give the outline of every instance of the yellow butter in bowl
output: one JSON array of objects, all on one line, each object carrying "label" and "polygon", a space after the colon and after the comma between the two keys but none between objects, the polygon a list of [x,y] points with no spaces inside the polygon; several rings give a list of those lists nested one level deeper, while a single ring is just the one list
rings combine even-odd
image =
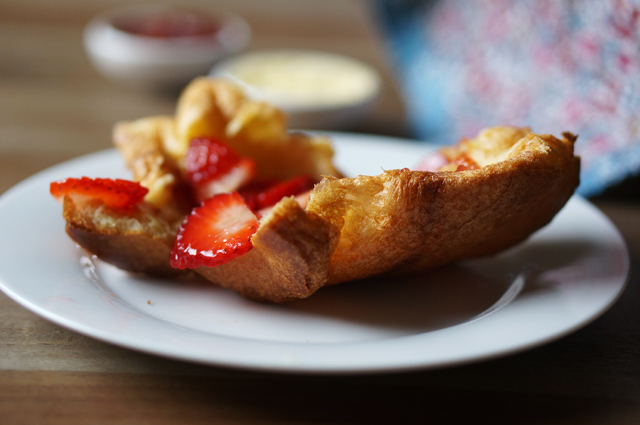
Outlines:
[{"label": "yellow butter in bowl", "polygon": [[298,128],[321,129],[345,128],[354,125],[365,117],[380,91],[380,77],[373,67],[351,58],[335,54],[303,50],[276,50],[249,53],[224,61],[212,69],[211,75],[226,77],[240,85],[252,98],[266,101],[283,109],[290,116],[290,126]]}]

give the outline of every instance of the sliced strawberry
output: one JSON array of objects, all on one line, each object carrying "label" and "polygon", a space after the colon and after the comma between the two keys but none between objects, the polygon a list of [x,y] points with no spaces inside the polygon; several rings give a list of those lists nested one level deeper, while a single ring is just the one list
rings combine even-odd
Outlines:
[{"label": "sliced strawberry", "polygon": [[302,175],[304,176],[298,176],[275,185],[269,188],[257,196],[257,208],[260,209],[274,205],[282,199],[282,198],[299,194],[312,189],[315,183],[310,177]]},{"label": "sliced strawberry", "polygon": [[453,163],[458,165],[455,171],[475,170],[481,168],[474,160],[464,153],[463,153],[457,157],[453,162]]},{"label": "sliced strawberry", "polygon": [[437,172],[440,168],[448,164],[449,160],[445,156],[439,152],[434,152],[429,154],[428,154],[420,160],[420,162],[416,165],[415,169],[421,171]]},{"label": "sliced strawberry", "polygon": [[226,173],[237,164],[241,157],[223,141],[210,138],[198,138],[192,140],[189,148],[185,156],[185,168],[190,181],[197,183],[215,178]]},{"label": "sliced strawberry", "polygon": [[204,201],[200,207],[194,208],[191,214],[186,217],[179,230],[171,254],[170,262],[172,267],[181,269],[188,268],[195,268],[203,266],[212,267],[223,264],[248,252],[252,247],[251,237],[257,230],[259,224],[256,217],[237,192],[216,195]]},{"label": "sliced strawberry", "polygon": [[199,138],[192,141],[185,157],[185,167],[187,178],[193,190],[196,200],[200,202],[218,193],[231,192],[248,183],[256,174],[255,162],[249,158],[244,158],[239,155],[223,141],[210,138]]},{"label": "sliced strawberry", "polygon": [[226,173],[221,175],[216,178],[201,182],[192,186],[194,196],[197,202],[201,202],[217,194],[235,191],[236,190],[250,181],[256,174],[255,162],[249,158],[241,158],[239,162]]},{"label": "sliced strawberry", "polygon": [[78,200],[89,199],[97,199],[103,202],[106,206],[117,209],[129,210],[136,204],[141,201],[149,190],[136,182],[118,179],[111,179],[80,177],[82,178],[70,178],[50,183],[50,192],[53,197],[61,203],[66,195]]},{"label": "sliced strawberry", "polygon": [[258,196],[263,192],[275,185],[279,183],[276,179],[262,178],[256,178],[249,183],[238,190],[239,193],[244,200],[252,211],[256,211],[257,201]]},{"label": "sliced strawberry", "polygon": [[[310,195],[311,191],[309,190],[296,195],[294,199],[297,201],[301,208],[306,208]],[[255,213],[259,220],[260,219],[271,212],[276,204],[269,206],[256,211]]]},{"label": "sliced strawberry", "polygon": [[245,190],[241,190],[240,193],[248,204],[254,211],[263,209],[274,205],[283,198],[286,197],[300,194],[313,188],[315,181],[309,177],[302,175],[291,179],[268,186],[263,189],[257,190],[255,186],[250,186]]}]

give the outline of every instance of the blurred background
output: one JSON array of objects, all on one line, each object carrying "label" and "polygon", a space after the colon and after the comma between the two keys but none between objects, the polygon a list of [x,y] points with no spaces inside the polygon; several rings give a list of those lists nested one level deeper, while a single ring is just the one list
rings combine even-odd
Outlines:
[{"label": "blurred background", "polygon": [[[253,91],[251,84],[242,86],[254,95],[289,111],[293,128],[337,130],[414,138],[447,145],[491,125],[531,126],[535,131],[557,134],[567,130],[580,135],[576,149],[582,158],[581,194],[640,201],[640,119],[640,92],[636,81],[640,66],[640,5],[636,0],[587,1],[582,8],[569,1],[495,0],[470,4],[460,0],[277,0],[159,1],[0,0],[0,193],[37,171],[62,161],[111,146],[111,129],[114,123],[157,114],[172,114],[181,89],[193,75],[205,75],[214,64],[218,74],[230,76],[229,69],[241,69],[233,59],[256,52],[315,53],[306,63],[297,57],[295,67],[290,57],[267,60],[256,58],[243,62],[245,77],[277,89],[305,74],[310,78],[291,87],[290,94],[306,88],[316,103],[297,104],[276,91]],[[186,20],[133,22],[130,16],[152,16],[158,4],[195,12]],[[321,103],[360,84],[362,91],[340,105]],[[168,36],[176,28],[203,32],[200,37]],[[206,20],[193,23],[189,18],[203,18],[206,11],[214,27],[207,36]],[[150,37],[139,33],[158,31],[158,25],[170,33]],[[264,73],[245,72],[262,68]],[[324,52],[338,57],[317,56]]]},{"label": "blurred background", "polygon": [[[111,128],[117,121],[134,119],[156,114],[173,114],[180,88],[159,89],[129,85],[103,77],[92,65],[83,45],[83,32],[90,20],[100,13],[133,3],[119,0],[58,0],[54,1],[26,0],[17,1],[1,0],[0,5],[0,193],[37,171],[71,158],[94,151],[111,147]],[[310,0],[241,0],[193,1],[188,4],[197,8],[227,11],[241,16],[251,28],[251,38],[243,51],[275,49],[311,49],[345,55],[371,65],[381,76],[381,90],[367,121],[347,129],[362,132],[404,136],[409,134],[405,122],[405,113],[385,53],[384,44],[374,22],[370,3],[365,0],[325,0],[321,2]],[[169,1],[161,4],[185,6],[185,2]],[[135,4],[153,3],[141,1]]]}]

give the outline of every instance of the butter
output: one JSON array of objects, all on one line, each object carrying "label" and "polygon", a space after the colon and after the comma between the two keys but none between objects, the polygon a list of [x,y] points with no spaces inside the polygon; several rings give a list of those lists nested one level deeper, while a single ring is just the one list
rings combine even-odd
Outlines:
[{"label": "butter", "polygon": [[361,102],[372,97],[377,93],[380,83],[377,73],[369,66],[347,57],[327,53],[303,51],[271,51],[246,54],[226,62],[217,70],[216,74],[228,77],[240,84],[254,98],[275,104],[285,109],[298,109],[331,108],[345,106]]}]

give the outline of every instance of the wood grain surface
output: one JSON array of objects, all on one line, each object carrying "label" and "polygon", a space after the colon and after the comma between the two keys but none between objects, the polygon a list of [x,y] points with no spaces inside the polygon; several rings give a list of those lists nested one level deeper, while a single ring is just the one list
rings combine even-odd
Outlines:
[{"label": "wood grain surface", "polygon": [[[627,290],[610,311],[585,328],[554,343],[513,356],[460,367],[431,371],[377,375],[341,376],[313,376],[258,373],[197,365],[155,357],[112,346],[80,335],[41,319],[0,294],[0,424],[189,424],[212,423],[240,424],[285,423],[430,423],[445,424],[483,422],[522,424],[640,424],[640,199],[614,196],[600,199],[596,203],[618,227],[628,243],[632,261],[632,272]],[[0,193],[38,171],[68,159],[110,147],[111,126],[117,121],[173,111],[177,93],[162,93],[123,87],[102,78],[92,69],[83,50],[81,37],[84,24],[96,13],[127,2],[102,0],[89,2],[78,0],[0,0]],[[365,1],[262,0],[218,0],[215,6],[238,13],[248,20],[254,32],[250,49],[285,47],[313,48],[350,55],[374,64],[384,75],[384,93],[368,123],[355,131],[405,136],[404,112],[381,41]]]}]

